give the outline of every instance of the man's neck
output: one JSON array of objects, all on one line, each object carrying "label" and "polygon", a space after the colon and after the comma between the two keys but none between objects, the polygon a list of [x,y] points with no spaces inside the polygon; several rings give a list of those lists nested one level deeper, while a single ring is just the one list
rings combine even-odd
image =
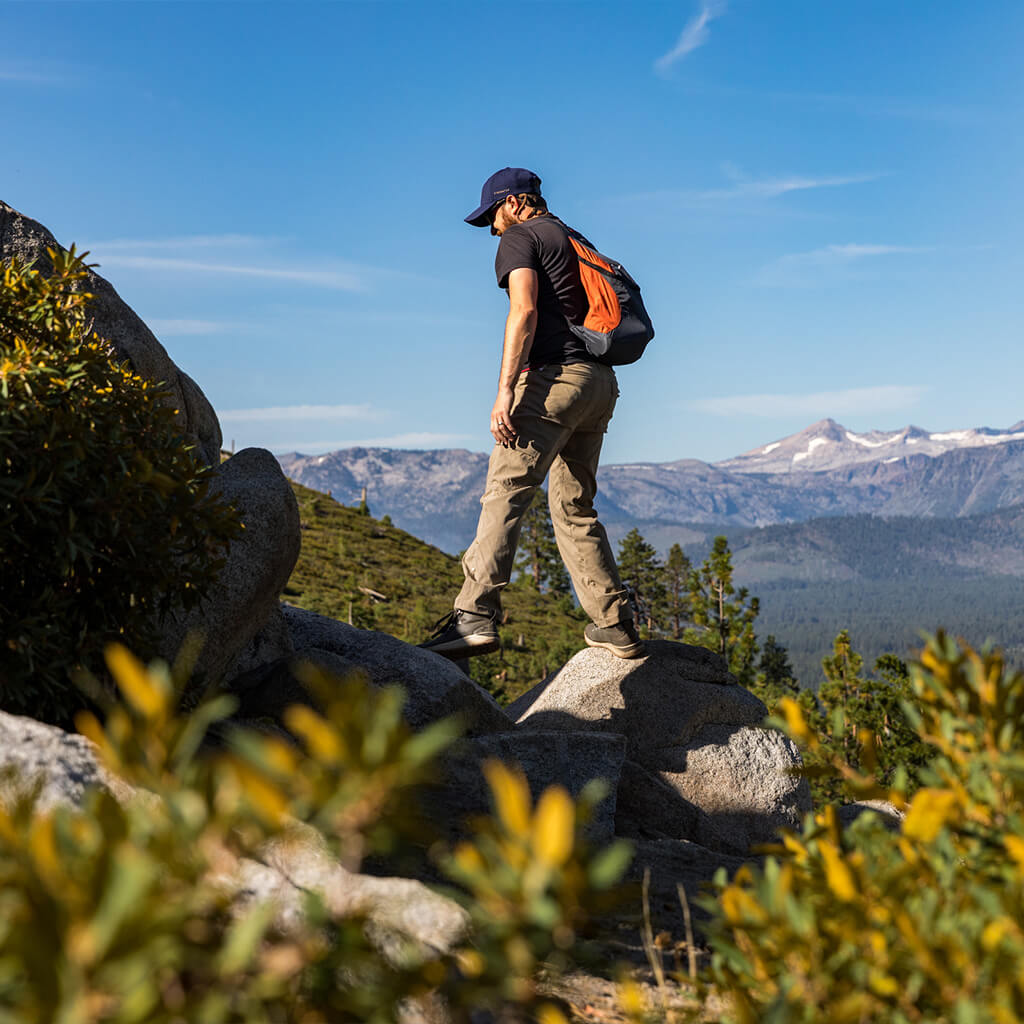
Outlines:
[{"label": "man's neck", "polygon": [[538,209],[534,207],[528,207],[525,213],[520,217],[518,222],[521,223],[539,216],[547,216],[548,211]]}]

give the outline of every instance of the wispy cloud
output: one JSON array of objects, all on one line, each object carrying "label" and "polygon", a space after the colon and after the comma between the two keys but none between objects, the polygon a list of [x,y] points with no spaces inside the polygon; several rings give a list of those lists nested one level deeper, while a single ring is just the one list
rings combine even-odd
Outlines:
[{"label": "wispy cloud", "polygon": [[336,270],[272,267],[234,263],[221,263],[166,257],[136,256],[115,256],[103,258],[99,266],[127,269],[155,270],[169,272],[214,274],[286,281],[344,291],[364,291],[368,289],[368,284],[360,273],[348,269]]},{"label": "wispy cloud", "polygon": [[927,254],[935,251],[934,247],[885,244],[844,243],[828,245],[814,250],[784,255],[766,265],[755,276],[755,283],[771,286],[801,286],[815,283],[866,261],[883,257]]},{"label": "wispy cloud", "polygon": [[[730,163],[722,167],[730,181],[727,186],[707,189],[666,189],[623,196],[622,201],[654,202],[692,207],[711,207],[734,201],[753,201],[774,199],[791,193],[856,185],[877,180],[885,176],[885,172],[867,172],[827,175],[793,174],[750,178]],[[745,202],[744,208],[749,209],[752,202]]]},{"label": "wispy cloud", "polygon": [[686,25],[675,46],[655,62],[654,67],[659,74],[665,75],[676,63],[707,42],[710,37],[709,26],[711,22],[725,13],[726,5],[724,0],[703,0],[700,10]]},{"label": "wispy cloud", "polygon": [[275,454],[295,451],[310,454],[318,454],[346,448],[369,447],[428,449],[460,445],[466,442],[480,440],[475,435],[423,432],[409,432],[389,436],[368,438],[359,440],[323,440],[281,443],[271,443],[267,445]]},{"label": "wispy cloud", "polygon": [[1011,116],[1008,111],[1001,111],[994,107],[921,98],[860,94],[782,92],[757,92],[757,96],[762,100],[791,102],[825,111],[846,112],[860,117],[956,124],[974,124],[990,122]]},{"label": "wispy cloud", "polygon": [[685,404],[689,409],[716,416],[753,416],[767,418],[790,418],[794,416],[820,418],[871,412],[897,411],[911,407],[918,403],[927,391],[926,387],[914,385],[881,385],[877,386],[801,394],[759,394],[712,397],[691,400]]},{"label": "wispy cloud", "polygon": [[149,239],[114,239],[98,241],[92,244],[92,249],[104,252],[113,251],[163,250],[186,250],[216,248],[242,248],[265,247],[274,240],[268,238],[243,234],[229,234],[218,235],[196,235]]},{"label": "wispy cloud", "polygon": [[710,200],[750,197],[774,198],[792,192],[838,187],[859,184],[876,180],[884,176],[879,173],[856,174],[816,177],[795,175],[757,180],[738,180],[730,187],[722,189],[714,189],[694,193],[696,198]]},{"label": "wispy cloud", "polygon": [[218,412],[219,419],[223,422],[243,423],[248,422],[268,422],[326,420],[371,420],[381,418],[384,414],[367,404],[356,405],[343,404],[339,405],[307,405],[283,406],[230,410]]},{"label": "wispy cloud", "polygon": [[202,336],[227,333],[239,329],[240,325],[228,322],[193,319],[148,319],[147,324],[157,337],[188,336]]},{"label": "wispy cloud", "polygon": [[62,83],[62,79],[54,75],[31,69],[4,66],[0,66],[0,82],[6,82],[41,85],[56,85]]}]

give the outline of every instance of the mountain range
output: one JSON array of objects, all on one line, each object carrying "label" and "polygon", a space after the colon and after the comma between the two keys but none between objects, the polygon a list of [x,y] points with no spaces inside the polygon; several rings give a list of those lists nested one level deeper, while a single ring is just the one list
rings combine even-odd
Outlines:
[{"label": "mountain range", "polygon": [[[758,527],[848,515],[956,517],[980,514],[1024,502],[1024,421],[1004,431],[982,428],[932,433],[910,426],[899,431],[854,433],[828,418],[797,433],[717,464],[688,459],[665,463],[636,463],[600,467],[598,509],[613,538],[641,522],[656,524],[660,534],[673,527]],[[351,448],[313,457],[292,453],[278,457],[287,476],[307,486],[330,492],[343,504],[358,501],[364,486],[374,514],[389,514],[397,525],[451,553],[465,548],[472,539],[486,472],[487,455],[460,450],[411,451],[375,448]]]}]

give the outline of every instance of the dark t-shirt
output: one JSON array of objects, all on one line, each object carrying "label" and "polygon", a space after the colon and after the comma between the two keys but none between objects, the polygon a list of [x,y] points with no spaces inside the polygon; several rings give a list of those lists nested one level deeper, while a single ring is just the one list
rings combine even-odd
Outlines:
[{"label": "dark t-shirt", "polygon": [[562,364],[592,360],[583,343],[568,329],[566,315],[575,323],[582,323],[587,311],[587,300],[580,278],[578,257],[558,219],[551,215],[540,215],[510,226],[502,233],[495,260],[495,269],[499,287],[507,289],[509,273],[514,269],[527,268],[536,270],[538,275],[537,325],[527,364],[534,367],[550,363]]}]

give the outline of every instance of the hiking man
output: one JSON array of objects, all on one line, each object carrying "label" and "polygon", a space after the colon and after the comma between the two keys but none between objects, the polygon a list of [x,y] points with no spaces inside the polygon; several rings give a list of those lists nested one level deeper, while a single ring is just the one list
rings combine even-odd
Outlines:
[{"label": "hiking man", "polygon": [[645,653],[607,537],[593,507],[600,448],[619,393],[613,368],[594,361],[566,321],[581,322],[588,311],[578,260],[562,222],[548,211],[537,174],[522,168],[503,168],[483,184],[480,206],[464,220],[500,238],[495,263],[498,285],[508,291],[509,301],[497,395],[489,420],[494,442],[476,537],[462,559],[465,582],[454,603],[454,610],[421,647],[455,659],[498,650],[501,590],[510,580],[521,524],[537,488],[549,475],[548,496],[555,538],[581,605],[592,621],[584,630],[585,643],[628,659]]}]

